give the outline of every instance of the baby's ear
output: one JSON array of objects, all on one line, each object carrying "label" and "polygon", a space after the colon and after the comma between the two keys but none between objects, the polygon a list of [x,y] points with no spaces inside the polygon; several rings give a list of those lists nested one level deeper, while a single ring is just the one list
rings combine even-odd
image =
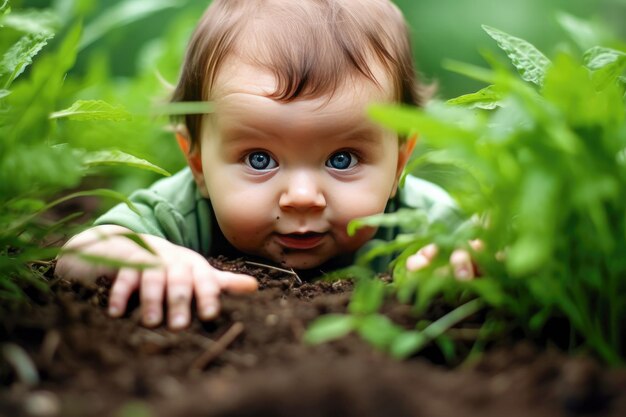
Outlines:
[{"label": "baby's ear", "polygon": [[192,148],[192,142],[190,136],[186,127],[182,125],[177,125],[175,131],[176,139],[181,150],[192,172],[193,176],[202,195],[208,198],[208,194],[206,190],[205,180],[203,172],[201,153],[199,144]]},{"label": "baby's ear", "polygon": [[395,179],[390,197],[394,197],[397,191],[398,186],[400,178],[405,167],[408,162],[417,142],[418,136],[417,134],[412,134],[404,141],[399,145],[399,150],[397,166]]}]

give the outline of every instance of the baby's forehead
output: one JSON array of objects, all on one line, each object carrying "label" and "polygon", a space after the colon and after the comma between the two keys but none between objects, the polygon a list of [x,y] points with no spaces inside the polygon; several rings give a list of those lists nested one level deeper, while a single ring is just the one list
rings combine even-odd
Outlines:
[{"label": "baby's forehead", "polygon": [[[276,99],[276,92],[280,88],[278,78],[271,70],[234,54],[233,56],[225,60],[212,85],[212,89],[208,94],[208,99],[217,103],[224,102],[236,101],[239,94],[247,94]],[[322,104],[337,100],[350,101],[354,103],[363,102],[394,102],[395,95],[392,78],[381,65],[372,64],[372,75],[376,81],[357,73],[347,73],[339,79],[340,83],[332,88],[325,88],[303,94],[284,100],[278,101],[315,100]]]}]

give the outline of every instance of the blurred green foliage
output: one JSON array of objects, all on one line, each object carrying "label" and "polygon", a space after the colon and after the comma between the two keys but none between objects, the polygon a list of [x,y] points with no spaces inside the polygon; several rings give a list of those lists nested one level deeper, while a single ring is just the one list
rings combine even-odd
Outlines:
[{"label": "blurred green foliage", "polygon": [[[325,328],[335,337],[353,330],[369,341],[401,358],[421,350],[427,342],[440,337],[454,324],[476,312],[483,305],[490,305],[482,337],[494,329],[521,328],[530,338],[539,335],[550,320],[557,320],[569,333],[569,349],[590,351],[610,365],[623,365],[626,361],[626,199],[623,192],[626,188],[626,43],[608,35],[607,28],[594,29],[594,24],[563,13],[557,18],[571,40],[571,46],[548,56],[527,41],[486,25],[482,28],[508,56],[510,63],[487,54],[491,69],[450,61],[446,67],[488,85],[479,91],[444,102],[434,100],[423,109],[398,106],[373,106],[369,111],[374,120],[405,135],[417,131],[430,148],[409,164],[408,171],[419,172],[424,163],[440,168],[443,174],[433,180],[446,187],[456,198],[460,209],[470,218],[464,222],[443,219],[429,222],[421,210],[409,210],[354,220],[348,230],[368,226],[398,227],[403,231],[393,242],[383,242],[357,260],[357,264],[388,252],[402,252],[393,262],[393,284],[386,290],[421,313],[440,294],[462,306],[425,327],[419,325],[409,331],[387,320],[376,318],[378,332],[362,331],[364,317],[374,317],[386,293],[367,275],[359,279],[351,303],[369,307],[351,311],[353,320],[340,316],[315,323],[308,338],[315,342],[328,339]],[[456,248],[468,248],[484,276],[473,281],[457,282],[446,263]],[[437,243],[441,253],[428,268],[412,272],[406,268],[406,259],[428,243]],[[485,249],[476,252],[469,247],[469,239],[481,239]],[[451,353],[449,342],[441,349]]]},{"label": "blurred green foliage", "polygon": [[[0,172],[0,260],[0,309],[11,308],[25,300],[20,286],[30,283],[33,288],[47,289],[42,276],[53,266],[47,260],[57,255],[63,232],[71,233],[70,221],[82,214],[68,211],[50,212],[64,202],[77,197],[93,196],[125,201],[134,209],[124,196],[110,189],[85,190],[80,181],[102,168],[110,166],[142,168],[156,175],[169,175],[166,170],[121,150],[123,143],[116,143],[105,136],[107,132],[137,131],[138,126],[164,122],[151,116],[149,102],[145,102],[142,110],[127,111],[119,97],[111,94],[113,104],[99,99],[89,99],[89,84],[82,78],[68,75],[75,63],[77,56],[88,42],[103,36],[111,28],[94,24],[83,27],[79,14],[64,20],[56,10],[13,9],[6,0],[1,0],[0,6]],[[109,79],[102,79],[103,84],[113,84]],[[167,113],[170,109],[161,107],[160,112]],[[135,17],[140,19],[141,13],[135,12]]]},{"label": "blurred green foliage", "polygon": [[[475,89],[477,83],[445,70],[442,66],[443,59],[453,59],[470,63],[481,63],[480,51],[484,48],[492,48],[488,38],[480,29],[481,24],[502,28],[531,42],[544,51],[550,52],[560,46],[564,31],[556,24],[554,17],[559,10],[576,16],[601,21],[625,35],[626,8],[624,0],[400,0],[393,0],[403,11],[412,31],[416,62],[426,81],[438,81],[442,97],[452,97]],[[141,20],[112,31],[89,48],[88,54],[78,57],[77,69],[83,71],[91,60],[90,52],[98,51],[105,52],[109,59],[107,65],[112,76],[132,77],[143,70],[142,55],[152,42],[165,35],[170,37],[176,32],[174,25],[187,34],[191,31],[197,19],[208,4],[208,0],[197,1],[181,0],[174,2],[175,7],[161,11]],[[99,1],[82,1],[82,9],[88,11],[89,18],[96,18],[123,1],[117,0]],[[51,0],[25,0],[12,2],[25,7],[49,7]],[[169,81],[174,82],[179,62],[176,55],[170,55],[170,62],[175,69]],[[149,0],[143,0],[145,4],[155,3]],[[184,40],[180,47],[184,48]]]}]

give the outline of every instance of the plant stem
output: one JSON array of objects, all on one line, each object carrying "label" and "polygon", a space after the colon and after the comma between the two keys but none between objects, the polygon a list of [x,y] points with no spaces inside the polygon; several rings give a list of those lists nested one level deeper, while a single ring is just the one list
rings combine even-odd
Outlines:
[{"label": "plant stem", "polygon": [[481,310],[484,306],[483,300],[475,299],[453,310],[432,323],[421,332],[424,337],[424,345],[430,342],[445,333],[449,329],[461,321]]}]

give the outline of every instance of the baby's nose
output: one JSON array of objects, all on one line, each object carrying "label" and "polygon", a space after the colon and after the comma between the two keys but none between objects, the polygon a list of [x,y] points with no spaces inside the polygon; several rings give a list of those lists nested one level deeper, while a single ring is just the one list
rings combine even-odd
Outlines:
[{"label": "baby's nose", "polygon": [[322,188],[320,187],[319,180],[315,174],[307,171],[303,171],[293,173],[287,177],[286,185],[284,190],[280,197],[279,204],[282,209],[289,209],[304,210],[315,209],[320,210],[326,207],[326,200]]}]

